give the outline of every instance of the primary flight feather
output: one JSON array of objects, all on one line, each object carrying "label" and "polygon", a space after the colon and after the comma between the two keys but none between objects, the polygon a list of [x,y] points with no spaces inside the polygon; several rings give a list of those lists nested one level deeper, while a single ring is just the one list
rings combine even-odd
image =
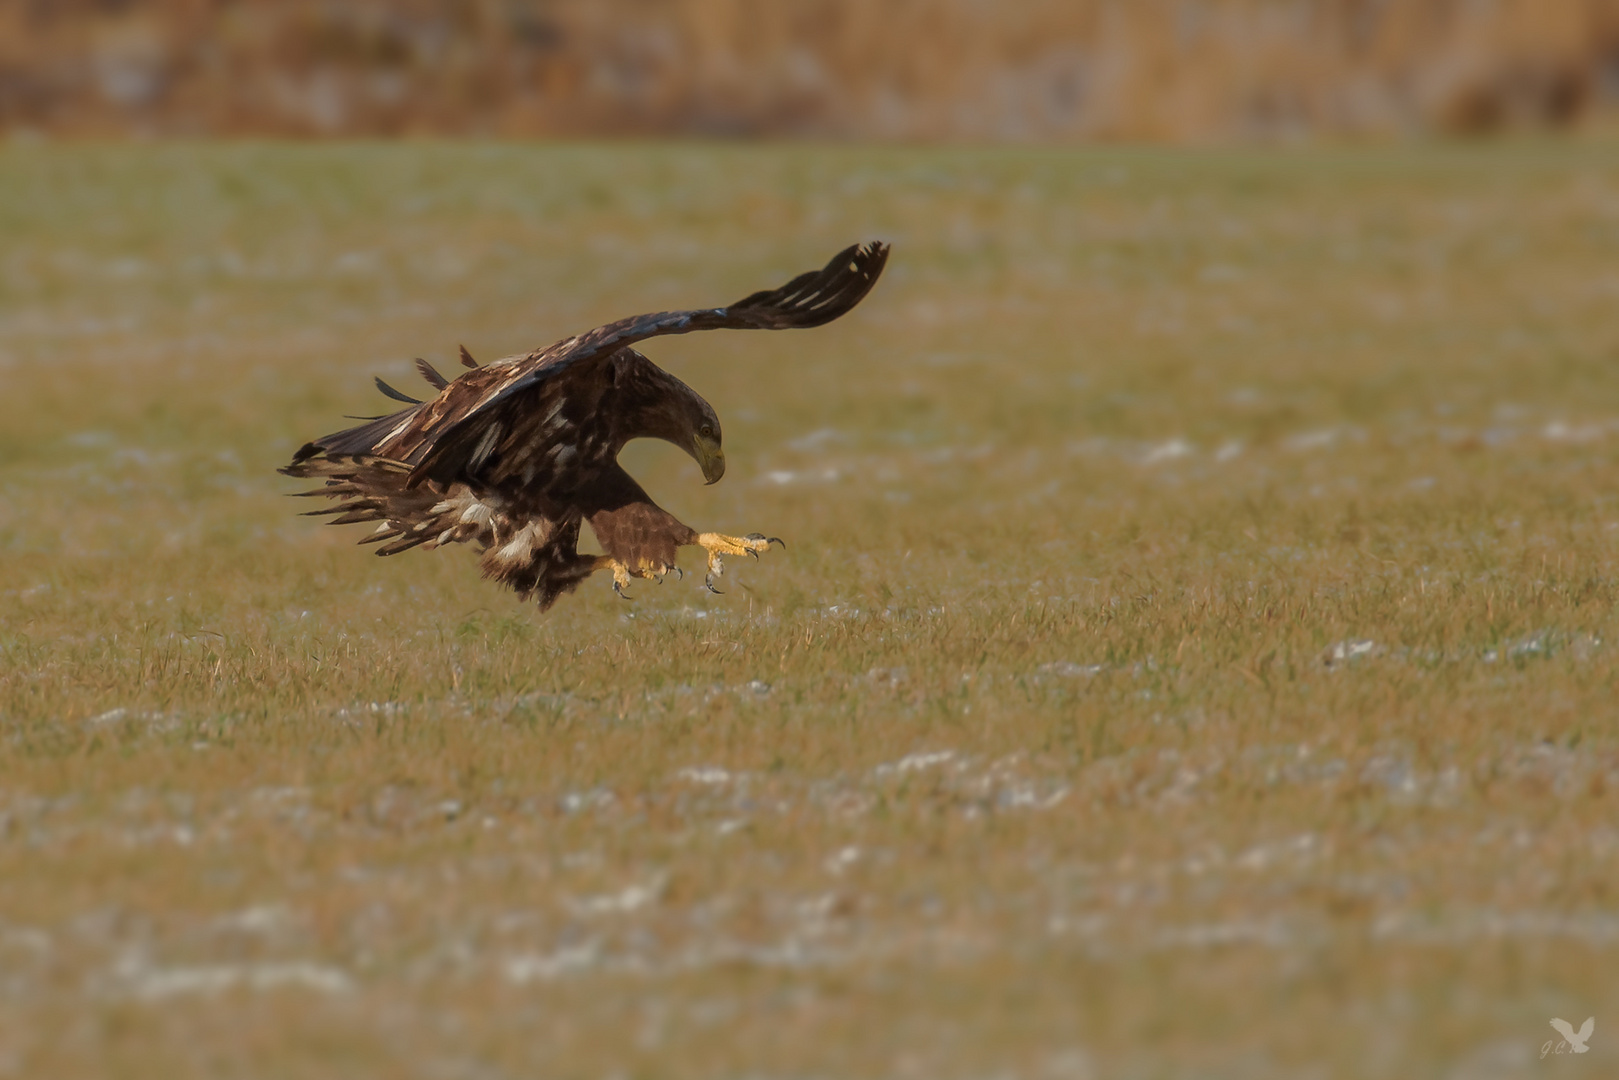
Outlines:
[{"label": "primary flight feather", "polygon": [[[647,314],[613,322],[542,349],[479,366],[462,348],[460,361],[471,370],[450,382],[423,360],[418,369],[438,396],[420,402],[377,380],[383,393],[412,407],[306,443],[281,473],[325,480],[324,486],[299,494],[338,500],[315,515],[333,515],[333,523],[378,522],[376,532],[360,542],[381,544],[377,554],[390,555],[418,546],[473,543],[481,550],[483,571],[546,608],[597,570],[611,570],[619,593],[635,577],[660,577],[674,569],[677,548],[694,544],[707,550],[710,589],[724,555],[759,554],[773,542],[765,537],[699,533],[661,509],[617,463],[618,452],[633,438],[661,438],[696,459],[708,484],[718,481],[726,468],[719,420],[709,403],[631,346],[653,337],[715,329],[782,329],[820,326],[848,312],[867,295],[887,262],[888,245],[869,242],[843,250],[822,269],[800,275],[780,288],[755,293],[727,307]],[[606,555],[586,556],[576,551],[581,522],[587,521]]]}]

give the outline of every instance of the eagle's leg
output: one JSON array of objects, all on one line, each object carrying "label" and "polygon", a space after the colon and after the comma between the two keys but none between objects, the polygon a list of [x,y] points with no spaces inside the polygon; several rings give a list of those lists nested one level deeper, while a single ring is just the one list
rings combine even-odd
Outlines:
[{"label": "eagle's leg", "polygon": [[785,548],[785,543],[778,538],[767,538],[762,534],[754,533],[744,537],[737,537],[716,533],[700,533],[694,541],[708,552],[706,584],[709,591],[719,593],[714,586],[715,577],[723,575],[724,569],[722,555],[750,555],[757,558],[758,554],[767,550],[772,543],[780,544]]}]

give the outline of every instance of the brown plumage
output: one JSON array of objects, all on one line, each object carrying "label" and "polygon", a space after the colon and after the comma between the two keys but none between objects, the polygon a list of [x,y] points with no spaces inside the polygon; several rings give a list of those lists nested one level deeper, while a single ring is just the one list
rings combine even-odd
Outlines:
[{"label": "brown plumage", "polygon": [[[378,521],[376,532],[360,542],[381,544],[376,553],[388,556],[420,545],[474,542],[482,552],[483,571],[546,608],[596,570],[611,569],[620,593],[631,577],[661,576],[674,568],[677,548],[697,544],[707,549],[710,589],[723,555],[758,554],[772,542],[757,534],[741,537],[696,532],[659,507],[617,463],[619,450],[633,438],[662,438],[692,455],[711,484],[725,471],[720,424],[710,404],[631,346],[652,337],[711,329],[781,329],[819,326],[848,312],[869,292],[887,261],[887,245],[872,243],[847,248],[820,270],[800,275],[779,289],[755,293],[728,307],[652,314],[621,320],[533,352],[480,365],[461,347],[459,360],[469,370],[451,382],[424,360],[415,363],[438,396],[419,402],[377,379],[379,390],[411,407],[307,443],[281,473],[325,480],[324,486],[301,494],[339,500],[314,515],[332,515],[334,524]],[[577,550],[580,521],[588,522],[606,556],[581,556]]]}]

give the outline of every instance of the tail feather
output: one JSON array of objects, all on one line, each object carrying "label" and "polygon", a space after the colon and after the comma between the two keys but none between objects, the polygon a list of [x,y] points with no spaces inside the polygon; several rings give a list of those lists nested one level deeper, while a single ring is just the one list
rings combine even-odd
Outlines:
[{"label": "tail feather", "polygon": [[365,512],[373,514],[371,520],[380,520],[384,515],[385,504],[379,501],[366,499],[342,503],[335,506],[305,512],[299,515],[315,517]]},{"label": "tail feather", "polygon": [[298,478],[325,479],[325,487],[294,493],[302,497],[321,495],[334,499],[334,505],[307,512],[304,516],[327,517],[327,524],[342,525],[380,521],[381,527],[359,541],[363,544],[380,544],[375,553],[386,557],[418,546],[475,541],[485,548],[494,540],[496,527],[492,510],[464,487],[448,492],[436,483],[406,488],[410,465],[377,455],[325,453],[301,459],[279,471]]},{"label": "tail feather", "polygon": [[327,487],[297,492],[288,493],[288,497],[334,497],[363,494],[362,490],[353,482],[334,480],[329,482]]},{"label": "tail feather", "polygon": [[543,612],[561,596],[572,591],[597,568],[597,558],[577,553],[580,518],[575,514],[556,522],[530,513],[513,515],[495,498],[477,495],[464,484],[446,486],[431,481],[409,488],[410,464],[366,452],[341,452],[323,444],[344,444],[345,439],[329,437],[300,450],[292,463],[278,471],[296,478],[324,481],[323,486],[294,493],[298,497],[324,496],[334,503],[306,513],[336,525],[379,522],[377,529],[358,540],[380,556],[391,556],[418,547],[437,547],[449,543],[473,542],[481,549],[483,574],[515,590],[522,600],[533,600]]},{"label": "tail feather", "polygon": [[307,479],[325,479],[325,487],[296,493],[297,497],[323,496],[336,500],[336,504],[306,512],[303,516],[329,517],[328,524],[340,525],[379,521],[387,526],[367,539],[371,543],[399,537],[412,524],[430,517],[441,495],[432,489],[407,489],[404,482],[409,473],[409,465],[370,454],[342,455],[327,453],[319,456],[304,457],[279,471],[286,475]]},{"label": "tail feather", "polygon": [[403,535],[394,534],[397,538],[383,547],[377,549],[376,555],[386,557],[406,551],[434,540],[436,534],[421,534],[407,533]]},{"label": "tail feather", "polygon": [[327,523],[334,525],[345,525],[385,519],[386,515],[384,508],[380,506],[358,506],[351,509],[347,506],[337,507],[333,512],[344,511],[341,515],[333,518]]}]

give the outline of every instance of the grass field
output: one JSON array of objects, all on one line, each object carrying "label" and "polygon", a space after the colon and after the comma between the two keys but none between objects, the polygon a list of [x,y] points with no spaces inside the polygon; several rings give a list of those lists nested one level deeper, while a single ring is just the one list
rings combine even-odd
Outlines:
[{"label": "grass field", "polygon": [[[1619,144],[1544,143],[1254,154],[410,144],[10,146],[0,152],[0,1077],[1410,1077],[1615,1076],[1619,1056]],[[464,549],[373,559],[348,531],[302,520],[275,470],[301,441],[378,407],[372,375],[410,386],[409,358],[500,357],[639,310],[719,304],[779,281],[866,236],[894,242],[888,277],[852,316],[819,331],[668,338],[645,350],[712,400],[725,422],[730,474],[712,489],[675,449],[635,445],[625,461],[662,503],[700,529],[771,532],[792,546],[731,570],[722,597],[685,583],[638,584],[628,605],[594,580],[543,618],[482,581]],[[1540,1057],[1551,1019],[1592,1016],[1591,1053]]]}]

